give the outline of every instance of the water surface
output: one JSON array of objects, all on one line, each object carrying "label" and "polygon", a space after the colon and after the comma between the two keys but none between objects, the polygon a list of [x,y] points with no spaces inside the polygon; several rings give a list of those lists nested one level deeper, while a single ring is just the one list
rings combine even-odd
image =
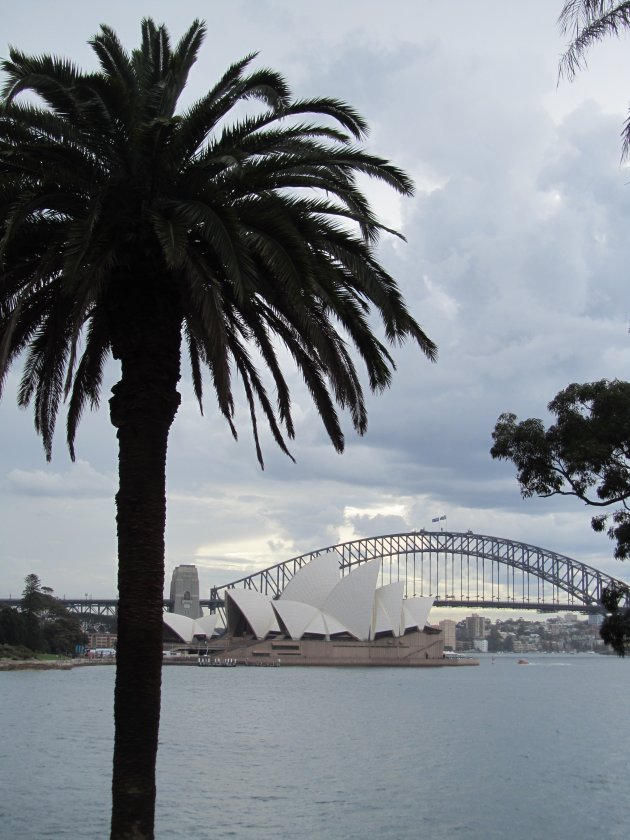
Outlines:
[{"label": "water surface", "polygon": [[[346,840],[480,838],[484,840],[535,840],[539,838],[627,838],[627,785],[630,744],[630,720],[626,700],[630,687],[630,663],[611,656],[533,656],[525,667],[509,656],[483,657],[479,668],[429,669],[365,668],[164,668],[156,838],[242,838],[248,840],[291,838]],[[114,668],[100,667],[61,671],[0,673],[1,740],[0,744],[0,838],[99,838],[108,836],[110,771],[113,737],[112,704]]]}]

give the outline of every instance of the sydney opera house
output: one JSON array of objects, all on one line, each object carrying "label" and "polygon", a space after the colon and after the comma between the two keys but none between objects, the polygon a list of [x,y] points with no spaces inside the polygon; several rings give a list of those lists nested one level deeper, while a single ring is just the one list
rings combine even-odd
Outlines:
[{"label": "sydney opera house", "polygon": [[426,625],[433,601],[430,597],[404,598],[404,586],[401,581],[378,587],[382,559],[376,558],[361,565],[341,578],[337,557],[331,553],[316,558],[297,571],[279,595],[274,599],[251,589],[227,589],[225,606],[226,626],[220,635],[215,635],[218,614],[195,619],[173,613],[164,613],[165,624],[185,643],[207,646],[209,655],[217,659],[227,658],[245,664],[318,665],[405,665],[410,666],[451,664],[443,655],[443,636],[440,630]]}]

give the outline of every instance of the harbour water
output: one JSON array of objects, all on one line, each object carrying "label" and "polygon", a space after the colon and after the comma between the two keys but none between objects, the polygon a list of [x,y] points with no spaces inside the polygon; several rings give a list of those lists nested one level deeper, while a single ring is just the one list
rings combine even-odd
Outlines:
[{"label": "harbour water", "polygon": [[[353,668],[164,668],[156,838],[235,838],[245,840],[327,840],[481,838],[485,840],[574,840],[578,838],[626,838],[630,831],[627,803],[630,756],[630,719],[627,704],[630,686],[630,661],[593,655],[557,656],[534,656],[523,666],[512,656],[482,657],[480,668],[425,669]],[[0,673],[0,838],[104,838],[108,836],[114,667]]]}]

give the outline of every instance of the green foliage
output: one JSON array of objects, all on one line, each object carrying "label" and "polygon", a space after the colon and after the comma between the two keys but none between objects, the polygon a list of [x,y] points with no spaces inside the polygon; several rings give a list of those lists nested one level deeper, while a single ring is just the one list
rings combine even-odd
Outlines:
[{"label": "green foliage", "polygon": [[44,633],[49,651],[58,654],[72,654],[78,645],[84,645],[88,639],[83,631],[77,618],[62,608],[63,612],[58,611],[54,617],[45,622]]},{"label": "green foliage", "polygon": [[22,645],[7,644],[0,642],[0,659],[17,660],[15,661],[32,659],[36,658],[35,652]]},{"label": "green foliage", "polygon": [[24,616],[18,610],[8,607],[4,607],[0,609],[0,644],[15,646],[23,646],[26,642],[26,630]]},{"label": "green foliage", "polygon": [[47,610],[52,600],[49,594],[45,593],[38,576],[32,573],[25,578],[25,587],[22,594],[21,605],[21,609],[23,613],[34,615],[38,615]]},{"label": "green foliage", "polygon": [[492,653],[501,652],[504,650],[504,642],[497,627],[492,626],[487,638],[488,644],[488,652]]},{"label": "green foliage", "polygon": [[621,606],[620,602],[627,599],[630,592],[629,587],[612,587],[603,591],[602,602],[608,613],[600,629],[601,638],[612,647],[617,654],[623,657],[630,649],[630,609]]},{"label": "green foliage", "polygon": [[36,652],[72,655],[77,645],[85,644],[86,638],[77,617],[68,611],[52,594],[52,590],[47,587],[42,587],[38,577],[31,573],[25,580],[25,585],[20,610],[7,607],[0,609],[0,644],[12,646],[22,646],[31,653]]},{"label": "green foliage", "polygon": [[572,384],[558,394],[547,407],[556,420],[546,428],[541,419],[529,419],[519,422],[515,414],[504,414],[499,417],[492,435],[494,442],[491,451],[492,458],[511,461],[516,467],[518,480],[523,497],[561,495],[574,496],[590,506],[603,507],[620,505],[613,513],[599,514],[592,519],[593,530],[600,532],[605,530],[615,542],[615,557],[622,560],[630,557],[630,510],[627,505],[630,494],[630,382],[602,380],[594,383]]},{"label": "green foliage", "polygon": [[[558,394],[547,407],[556,420],[547,429],[540,419],[530,419],[519,422],[515,414],[504,414],[499,417],[492,435],[494,442],[491,452],[492,458],[511,461],[515,466],[523,497],[560,495],[575,496],[587,505],[602,507],[620,505],[613,513],[598,514],[591,519],[592,528],[597,532],[605,531],[615,543],[614,556],[622,561],[630,557],[630,509],[627,502],[630,497],[630,382],[602,380],[594,383],[572,384]],[[628,591],[614,589],[604,593],[603,603],[609,614],[601,627],[601,637],[620,655],[624,655],[630,643],[630,610],[618,605]]]}]

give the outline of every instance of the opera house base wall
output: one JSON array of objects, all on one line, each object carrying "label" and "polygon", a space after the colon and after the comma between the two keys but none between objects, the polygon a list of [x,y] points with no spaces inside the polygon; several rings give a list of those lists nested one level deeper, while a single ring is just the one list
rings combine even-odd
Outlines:
[{"label": "opera house base wall", "polygon": [[351,639],[326,640],[320,639],[304,639],[297,641],[278,637],[262,641],[244,637],[227,637],[219,648],[215,643],[210,645],[210,655],[217,660],[230,659],[244,665],[280,664],[286,666],[371,666],[433,667],[479,664],[475,659],[445,659],[443,652],[443,633],[416,631],[401,637],[388,637],[370,641],[358,641]]}]

